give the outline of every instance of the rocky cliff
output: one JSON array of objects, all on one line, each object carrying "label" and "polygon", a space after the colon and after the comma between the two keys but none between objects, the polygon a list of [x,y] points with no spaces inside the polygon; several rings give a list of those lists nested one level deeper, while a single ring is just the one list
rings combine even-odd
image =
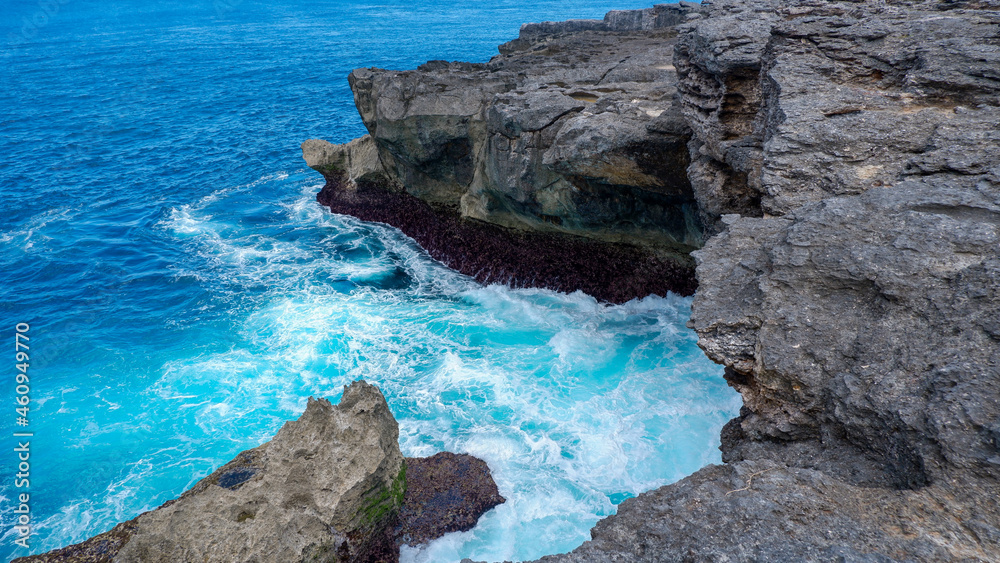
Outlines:
[{"label": "rocky cliff", "polygon": [[690,7],[667,5],[640,12],[612,12],[603,20],[524,25],[520,38],[500,47],[501,54],[486,64],[430,62],[413,71],[357,69],[349,77],[357,107],[370,134],[343,146],[312,139],[302,144],[307,163],[325,176],[327,183],[318,199],[332,210],[394,225],[423,245],[435,258],[482,281],[548,287],[564,291],[581,289],[605,301],[617,302],[672,290],[689,296],[695,287],[690,251],[702,245],[702,227],[686,172],[690,131],[673,101],[677,78],[671,62],[676,25],[688,15]]},{"label": "rocky cliff", "polygon": [[470,456],[441,453],[429,458],[403,458],[398,443],[398,427],[380,390],[362,380],[345,387],[340,404],[310,398],[306,409],[299,419],[285,423],[271,441],[241,453],[174,500],[81,543],[47,553],[15,560],[20,563],[239,562],[335,562],[378,563],[398,561],[400,543],[419,544],[455,530],[469,530],[486,511],[503,502],[484,462]]},{"label": "rocky cliff", "polygon": [[[580,549],[545,561],[999,561],[1000,549],[1000,166],[1000,2],[986,1],[779,2],[770,0],[720,0],[610,14],[604,20],[529,25],[487,65],[435,62],[410,72],[355,70],[350,82],[370,135],[343,147],[312,140],[303,145],[306,160],[328,179],[319,200],[334,209],[396,224],[402,207],[432,210],[400,226],[447,263],[460,267],[485,264],[519,282],[539,267],[516,253],[489,246],[462,247],[464,238],[511,236],[562,244],[592,245],[641,264],[684,264],[684,252],[696,250],[698,287],[691,322],[708,357],[726,366],[726,380],[744,396],[743,413],[723,430],[723,466],[711,466],[673,485],[626,500]],[[642,267],[599,273],[604,258],[583,254],[559,263],[569,287],[536,275],[537,283],[560,289],[598,287],[595,296],[611,300],[663,290]],[[619,280],[633,289],[607,297],[600,289]],[[572,268],[593,269],[598,275],[577,276]]]}]

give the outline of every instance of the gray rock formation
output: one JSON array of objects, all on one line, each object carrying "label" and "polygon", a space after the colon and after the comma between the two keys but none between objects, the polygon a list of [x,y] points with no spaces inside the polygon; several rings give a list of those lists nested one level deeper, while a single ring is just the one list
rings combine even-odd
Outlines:
[{"label": "gray rock formation", "polygon": [[[15,560],[21,563],[234,562],[398,562],[400,543],[421,544],[451,531],[471,529],[483,513],[504,502],[485,462],[471,456],[440,453],[429,458],[402,458],[398,444],[398,427],[380,390],[361,380],[346,386],[340,404],[311,399],[300,419],[286,423],[271,441],[240,454],[174,500],[81,543],[47,553]],[[412,467],[416,475],[407,479],[407,467]]]},{"label": "gray rock formation", "polygon": [[692,131],[690,177],[705,224],[717,234],[697,253],[699,286],[691,321],[708,356],[727,367],[726,378],[744,396],[743,412],[723,430],[723,466],[708,468],[673,485],[636,497],[593,530],[593,540],[571,554],[545,561],[1000,561],[1000,335],[997,331],[1000,290],[1000,48],[997,43],[1000,5],[984,2],[759,2],[718,0],[704,6],[703,17],[681,28],[676,57],[683,112]]},{"label": "gray rock formation", "polygon": [[[356,104],[370,135],[340,146],[313,139],[302,144],[306,162],[326,177],[327,185],[318,198],[333,211],[396,225],[446,264],[482,280],[549,287],[565,291],[582,289],[605,301],[621,301],[670,290],[689,295],[694,289],[690,251],[704,244],[696,206],[686,172],[690,133],[674,101],[677,80],[672,63],[674,26],[694,11],[693,6],[662,5],[646,10],[609,13],[605,19],[524,25],[519,38],[500,47],[501,54],[485,64],[430,62],[413,71],[357,69],[349,77]],[[452,244],[436,242],[454,231],[469,231],[463,225],[489,225],[490,238],[508,241],[491,250],[506,265],[501,272]],[[427,217],[421,224],[442,223],[433,233],[407,224],[406,215],[427,214],[415,208],[426,203],[439,218]],[[604,291],[618,277],[635,290]],[[543,242],[524,241],[523,233],[544,234]],[[531,248],[524,256],[503,247]],[[593,269],[593,279],[576,279]],[[579,267],[592,254],[590,267]]]},{"label": "gray rock formation", "polygon": [[351,179],[381,174],[381,184],[494,225],[650,245],[701,245],[697,229],[681,230],[678,209],[691,226],[692,201],[708,242],[695,255],[699,286],[690,320],[708,357],[726,366],[726,379],[745,397],[743,412],[723,430],[723,466],[709,467],[673,485],[628,500],[593,530],[593,540],[568,555],[546,557],[550,561],[1000,561],[1000,194],[1000,1],[837,1],[715,0],[701,5],[610,14],[604,20],[530,24],[488,64],[432,63],[415,72],[357,71],[352,77],[356,100],[372,137],[357,144],[379,154],[378,165],[352,165]]},{"label": "gray rock formation", "polygon": [[[663,5],[655,11],[612,13],[604,20],[525,25],[518,40],[501,47],[501,55],[482,65],[433,61],[415,71],[355,70],[349,78],[358,109],[377,151],[377,162],[363,139],[345,147],[348,158],[369,171],[381,168],[389,179],[410,194],[432,204],[458,211],[461,216],[511,228],[571,234],[613,242],[645,243],[687,251],[701,245],[701,232],[694,219],[693,197],[684,172],[688,133],[672,103],[677,78],[671,63],[673,47],[671,24],[681,19],[685,9]],[[312,150],[309,160],[317,169],[323,168],[322,151]]]},{"label": "gray rock formation", "polygon": [[562,563],[711,561],[881,563],[900,561],[997,562],[996,489],[975,482],[961,488],[929,487],[914,491],[853,486],[824,472],[767,461],[744,461],[722,465],[711,465],[677,483],[626,500],[619,507],[618,514],[600,521],[591,532],[593,539],[569,554],[541,558],[544,563]]},{"label": "gray rock formation", "polygon": [[[702,17],[683,29],[677,48],[676,64],[680,77],[681,107],[694,133],[690,178],[703,212],[714,224],[723,213],[738,213],[744,216],[783,215],[805,204],[837,195],[857,194],[872,187],[895,184],[900,177],[946,169],[963,174],[984,172],[996,140],[989,137],[997,119],[986,106],[995,106],[998,75],[996,33],[996,2],[888,2],[869,5],[850,2],[799,2],[785,6],[768,0],[711,2]],[[967,164],[946,151],[950,147],[975,156]]]},{"label": "gray rock formation", "polygon": [[287,422],[270,442],[243,452],[176,499],[83,543],[18,561],[68,561],[163,562],[194,561],[221,562],[244,561],[386,561],[398,556],[392,535],[406,486],[404,465],[398,444],[398,427],[380,391],[362,380],[345,387],[341,402],[335,406],[325,399],[311,400],[299,420]]}]

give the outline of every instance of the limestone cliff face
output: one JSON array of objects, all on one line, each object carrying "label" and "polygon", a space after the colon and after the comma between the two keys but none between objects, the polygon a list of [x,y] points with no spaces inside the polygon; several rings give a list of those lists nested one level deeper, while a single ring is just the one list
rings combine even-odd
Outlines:
[{"label": "limestone cliff face", "polygon": [[[393,224],[414,238],[445,263],[480,279],[572,291],[580,288],[603,300],[618,302],[670,290],[689,295],[694,289],[690,251],[703,245],[702,228],[686,172],[690,134],[674,101],[677,80],[672,61],[676,24],[685,19],[694,8],[664,4],[648,10],[610,13],[605,19],[525,25],[518,39],[500,47],[501,54],[486,64],[430,62],[413,71],[357,69],[349,77],[356,104],[370,135],[342,146],[311,139],[302,145],[306,161],[328,179],[319,201],[336,211]],[[504,242],[464,249],[455,239],[471,239],[485,222],[491,239]],[[410,224],[405,216],[423,216],[420,225]],[[484,263],[483,253],[498,258]]]},{"label": "limestone cliff face", "polygon": [[566,233],[615,242],[645,241],[687,249],[700,245],[700,231],[694,221],[694,202],[685,174],[686,130],[672,104],[676,78],[670,63],[673,47],[667,32],[630,35],[626,32],[588,31],[508,49],[487,65],[428,63],[416,71],[396,72],[360,68],[351,74],[350,81],[358,107],[388,175],[419,199],[457,209],[462,216],[508,227]]},{"label": "limestone cliff face", "polygon": [[674,27],[689,10],[665,5],[647,11],[610,13],[604,21],[525,26],[519,39],[500,47],[501,55],[484,65],[431,61],[415,71],[355,70],[349,79],[361,117],[369,131],[385,173],[409,193],[425,201],[458,210],[462,216],[508,227],[563,233],[616,242],[647,242],[687,251],[701,245],[701,231],[694,218],[694,201],[685,173],[688,132],[673,104],[677,77],[671,64]]},{"label": "limestone cliff face", "polygon": [[[948,479],[958,471],[994,479],[1000,470],[997,446],[1000,415],[1000,349],[996,325],[1000,231],[1000,52],[996,40],[1000,13],[976,3],[913,2],[870,6],[836,2],[779,4],[719,1],[708,8],[704,19],[686,28],[678,48],[682,104],[694,131],[692,171],[696,192],[713,201],[730,186],[747,197],[717,211],[763,217],[723,217],[725,231],[696,254],[703,288],[696,299],[692,323],[708,356],[730,368],[729,379],[744,396],[748,412],[730,426],[729,460],[784,452],[799,464],[806,448],[817,465],[844,465],[836,474],[852,482],[914,488]],[[865,460],[846,460],[842,447],[854,448]],[[699,174],[707,168],[720,172],[717,176]]]},{"label": "limestone cliff face", "polygon": [[1000,49],[997,42],[1000,4],[983,2],[786,2],[718,0],[704,5],[702,17],[681,28],[675,57],[682,111],[693,132],[689,177],[708,231],[719,232],[696,254],[699,285],[690,322],[708,356],[726,366],[726,378],[744,396],[744,410],[723,430],[723,467],[710,467],[676,484],[623,503],[620,512],[594,528],[594,540],[560,561],[625,560],[1000,561],[1000,510],[992,501],[1000,492],[1000,338],[996,326],[1000,304]]},{"label": "limestone cliff face", "polygon": [[434,63],[416,72],[356,71],[351,85],[371,136],[346,147],[321,146],[333,157],[309,163],[344,162],[327,182],[345,193],[363,190],[366,180],[493,225],[656,247],[696,247],[698,284],[691,322],[707,355],[725,366],[727,380],[744,396],[744,410],[723,432],[723,466],[711,467],[677,483],[629,500],[593,530],[593,540],[572,553],[545,561],[801,560],[810,561],[998,561],[1000,549],[1000,316],[1000,3],[993,1],[780,2],[772,0],[717,0],[693,6],[611,14],[604,20],[531,25],[486,66]]}]

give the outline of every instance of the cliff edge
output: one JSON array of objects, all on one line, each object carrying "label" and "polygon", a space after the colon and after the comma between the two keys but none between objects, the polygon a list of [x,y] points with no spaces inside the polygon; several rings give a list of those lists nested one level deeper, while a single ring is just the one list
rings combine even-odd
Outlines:
[{"label": "cliff edge", "polygon": [[[343,212],[379,198],[387,209],[408,198],[453,221],[429,236],[403,219],[403,230],[462,270],[462,229],[599,245],[683,265],[687,251],[697,260],[697,288],[690,323],[707,355],[726,367],[726,379],[745,398],[743,412],[722,431],[723,465],[708,467],[677,483],[628,500],[592,530],[593,539],[571,553],[542,561],[1000,561],[1000,248],[1000,3],[990,0],[844,2],[748,0],[717,0],[610,14],[603,20],[531,24],[486,65],[434,62],[409,73],[366,69],[351,74],[356,103],[371,135],[341,147],[311,140],[302,146],[308,163],[328,179],[319,201]],[[575,284],[607,301],[658,292],[636,269],[619,269]],[[523,280],[536,266],[484,245],[476,259]],[[603,260],[576,254],[577,263],[560,262],[568,277]],[[599,288],[620,281],[633,288],[609,298]],[[540,275],[538,285],[566,289]]]},{"label": "cliff edge", "polygon": [[604,301],[615,302],[671,291],[690,296],[696,288],[691,251],[703,245],[703,230],[686,172],[690,134],[675,102],[677,77],[670,60],[676,35],[675,27],[694,8],[687,3],[634,12],[610,12],[605,19],[524,25],[520,38],[500,47],[501,54],[484,64],[431,61],[410,72],[358,68],[349,77],[356,104],[369,134],[342,146],[315,139],[302,144],[304,158],[328,181],[317,199],[333,211],[391,224],[419,242],[434,258],[481,281],[550,288],[570,292],[580,289]]}]

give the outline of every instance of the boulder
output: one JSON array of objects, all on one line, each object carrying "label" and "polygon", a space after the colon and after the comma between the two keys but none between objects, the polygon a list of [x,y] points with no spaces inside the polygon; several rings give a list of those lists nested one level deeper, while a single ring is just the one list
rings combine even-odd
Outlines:
[{"label": "boulder", "polygon": [[[295,421],[286,422],[270,442],[242,452],[174,500],[81,543],[39,555],[17,559],[18,563],[104,563],[201,561],[208,562],[336,562],[377,563],[399,561],[399,543],[419,544],[449,531],[470,529],[486,511],[503,502],[485,462],[472,457],[442,453],[430,458],[402,458],[398,443],[398,427],[380,390],[362,380],[346,385],[340,403],[334,406],[326,399],[309,399],[305,412]],[[415,476],[408,480],[407,467],[412,465]]]},{"label": "boulder", "polygon": [[400,512],[400,524],[396,532],[397,541],[402,544],[419,545],[440,537],[447,533],[471,530],[477,523],[480,516],[494,507],[507,501],[499,493],[488,466],[484,461],[470,455],[441,452],[426,458],[406,458],[408,485]]}]

